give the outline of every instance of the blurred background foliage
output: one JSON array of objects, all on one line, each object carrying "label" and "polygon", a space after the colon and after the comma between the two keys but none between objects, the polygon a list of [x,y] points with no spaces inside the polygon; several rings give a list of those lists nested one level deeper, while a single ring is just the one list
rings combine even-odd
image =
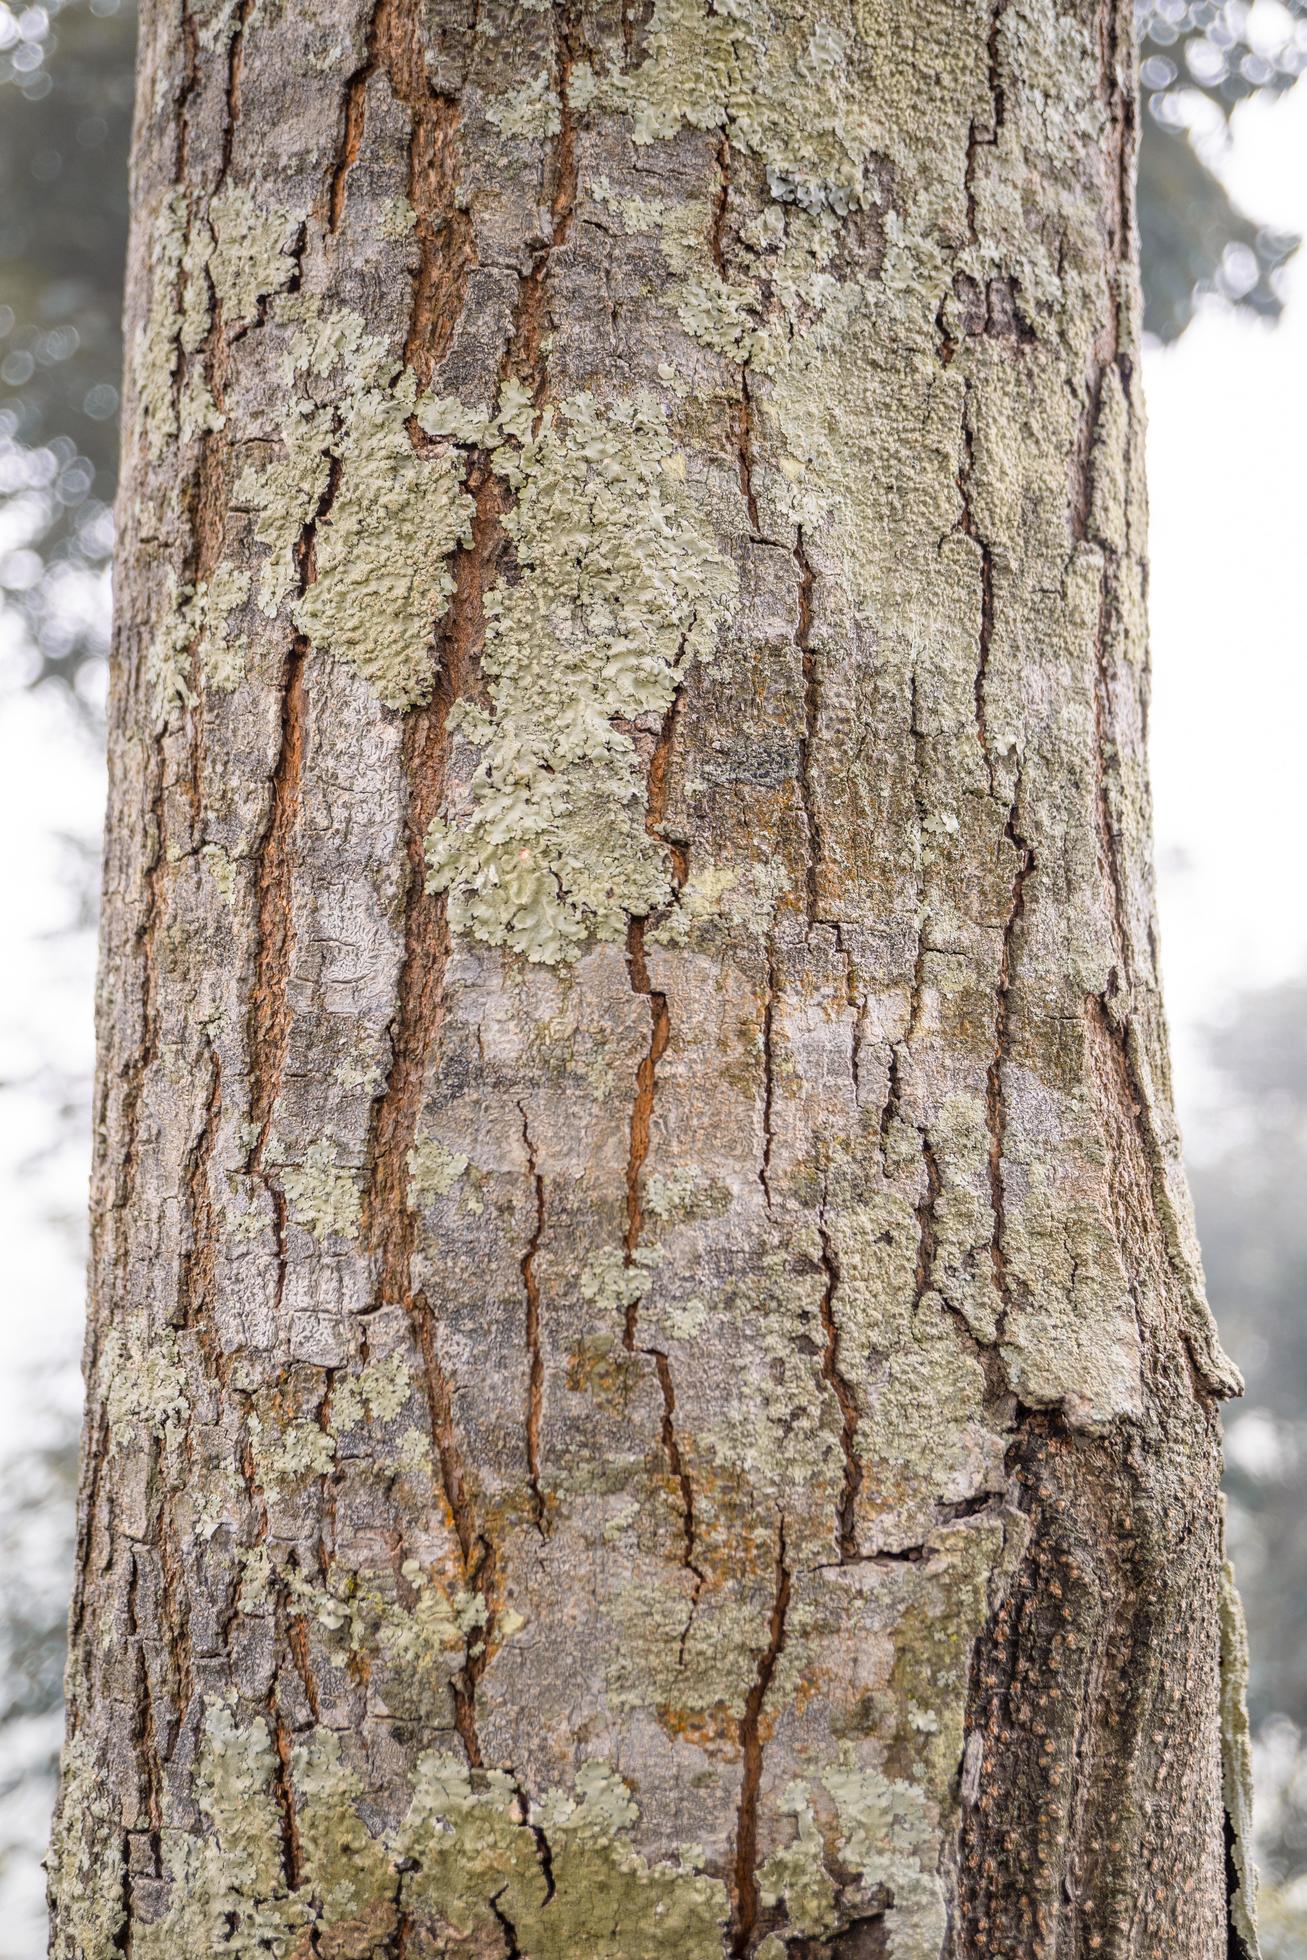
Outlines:
[{"label": "blurred background foliage", "polygon": [[[98,727],[106,663],[122,343],[120,319],[135,32],[133,0],[0,0],[0,687],[55,687],[90,729]],[[1268,1960],[1307,1954],[1307,1578],[1307,1537],[1299,1527],[1307,1452],[1307,1317],[1301,1312],[1307,1245],[1307,981],[1240,999],[1210,1039],[1210,1060],[1220,1087],[1221,1144],[1192,1175],[1211,1288],[1225,1336],[1248,1376],[1248,1399],[1228,1423],[1230,1533],[1249,1610],[1253,1653],[1252,1704],[1260,1777],[1260,1847],[1268,1882],[1264,1916]],[[1299,242],[1236,207],[1221,178],[1221,149],[1231,109],[1243,99],[1289,88],[1307,67],[1307,0],[1137,0],[1142,92],[1139,207],[1148,334],[1173,342],[1207,297],[1274,319],[1281,309],[1280,273]],[[0,1462],[0,1894],[6,1858],[33,1866],[44,1838],[57,1748],[64,1605],[69,1574],[76,1409],[52,1405],[40,1443]],[[49,1056],[35,1056],[24,1086],[40,1076],[56,1128],[86,1135],[88,1087]],[[26,1915],[0,1912],[0,1960],[27,1960],[43,1949],[30,1883]],[[73,877],[75,933],[94,930],[95,840],[84,838]]]},{"label": "blurred background foliage", "polygon": [[1233,304],[1275,318],[1282,307],[1277,273],[1300,242],[1238,209],[1222,183],[1216,161],[1232,108],[1251,96],[1280,93],[1307,69],[1307,0],[1136,0],[1142,103],[1138,198],[1147,330],[1167,343],[1184,330],[1202,296],[1214,292]]}]

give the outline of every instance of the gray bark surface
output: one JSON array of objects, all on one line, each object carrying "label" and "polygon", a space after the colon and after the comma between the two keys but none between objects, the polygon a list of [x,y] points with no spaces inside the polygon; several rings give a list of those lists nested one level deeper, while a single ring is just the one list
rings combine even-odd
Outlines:
[{"label": "gray bark surface", "polygon": [[1220,1546],[1218,1399],[1238,1388],[1209,1319],[1172,1114],[1149,856],[1143,458],[1132,206],[1133,56],[1129,0],[652,0],[197,0],[142,8],[101,989],[86,1442],[63,1791],[51,1857],[54,1954],[65,1960],[237,1953],[337,1960],[1053,1956],[1253,1956],[1239,1617]]}]

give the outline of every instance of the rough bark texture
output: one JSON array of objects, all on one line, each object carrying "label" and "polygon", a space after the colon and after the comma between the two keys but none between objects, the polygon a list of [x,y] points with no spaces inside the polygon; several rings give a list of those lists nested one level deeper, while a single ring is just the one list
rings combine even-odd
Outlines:
[{"label": "rough bark texture", "polygon": [[663,1957],[1250,1955],[1238,1624],[1222,1572],[1216,1400],[1238,1384],[1213,1337],[1179,1164],[1158,988],[1148,841],[1142,455],[1132,214],[1133,95],[1130,0],[554,0],[151,0],[143,9],[105,904],[87,1439],[64,1789],[51,1864],[57,1956]]}]

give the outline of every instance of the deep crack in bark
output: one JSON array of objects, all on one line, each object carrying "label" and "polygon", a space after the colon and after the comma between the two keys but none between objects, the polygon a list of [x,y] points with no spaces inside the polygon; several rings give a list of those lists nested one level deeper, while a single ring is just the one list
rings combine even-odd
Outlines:
[{"label": "deep crack in bark", "polygon": [[839,1549],[842,1563],[857,1557],[856,1528],[856,1507],[862,1474],[855,1447],[860,1412],[851,1386],[840,1365],[840,1333],[834,1317],[834,1301],[840,1285],[840,1269],[825,1222],[824,1207],[818,1225],[821,1250],[820,1266],[823,1282],[819,1310],[823,1334],[822,1375],[835,1397],[841,1417],[841,1449],[844,1466],[843,1482],[837,1513]]},{"label": "deep crack in bark", "polygon": [[818,869],[822,854],[822,844],[813,779],[813,754],[819,722],[819,687],[815,652],[811,644],[814,575],[805,547],[802,527],[796,531],[794,557],[798,572],[798,618],[794,642],[800,651],[803,694],[804,729],[800,739],[798,779],[807,832],[807,855],[805,881],[806,918],[810,927],[818,921]]},{"label": "deep crack in bark", "polygon": [[748,1953],[757,1922],[759,1908],[758,1861],[758,1815],[763,1766],[764,1745],[762,1723],[765,1703],[785,1642],[792,1576],[786,1562],[785,1525],[783,1515],[779,1521],[774,1596],[769,1622],[767,1644],[760,1655],[753,1684],[749,1690],[740,1727],[742,1774],[737,1820],[730,1951],[737,1960]]},{"label": "deep crack in bark", "polygon": [[525,1430],[528,1480],[535,1526],[542,1538],[547,1535],[546,1510],[540,1479],[540,1436],[544,1373],[540,1337],[540,1293],[534,1267],[544,1230],[545,1216],[544,1180],[539,1172],[525,1105],[519,1101],[518,1107],[522,1116],[522,1131],[534,1201],[534,1219],[532,1232],[520,1264],[526,1303],[525,1336],[528,1361],[528,1395]]},{"label": "deep crack in bark", "polygon": [[995,1008],[994,1046],[986,1077],[986,1125],[989,1137],[988,1159],[992,1223],[990,1257],[1000,1305],[999,1332],[1000,1341],[1012,1303],[1012,1289],[1005,1256],[1006,1214],[1003,1157],[1006,1129],[1006,1105],[1003,1073],[1010,1043],[1010,997],[1013,973],[1015,933],[1024,911],[1026,883],[1037,867],[1033,849],[1016,827],[1021,781],[1019,773],[1004,834],[1018,857],[1001,944]]}]

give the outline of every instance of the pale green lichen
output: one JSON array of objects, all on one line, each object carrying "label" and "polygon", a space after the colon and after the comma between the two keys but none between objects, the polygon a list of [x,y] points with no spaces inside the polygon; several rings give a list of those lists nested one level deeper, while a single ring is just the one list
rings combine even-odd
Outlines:
[{"label": "pale green lichen", "polygon": [[463,1177],[471,1161],[465,1153],[451,1151],[434,1137],[419,1137],[407,1154],[408,1181],[408,1204],[415,1209],[434,1198],[446,1196]]},{"label": "pale green lichen", "polygon": [[536,963],[572,959],[589,939],[619,939],[631,916],[646,914],[672,897],[666,851],[644,825],[644,774],[632,736],[616,723],[664,717],[690,662],[711,652],[736,576],[718,549],[659,407],[645,397],[603,409],[582,394],[544,412],[538,432],[494,451],[494,465],[518,493],[503,523],[516,549],[518,577],[487,594],[483,668],[492,707],[457,711],[458,733],[481,753],[466,806],[434,820],[427,839],[430,889],[448,891],[451,925],[491,944],[506,944]]},{"label": "pale green lichen", "polygon": [[432,649],[436,626],[455,587],[448,560],[457,545],[470,543],[472,502],[462,487],[464,465],[454,450],[418,456],[406,426],[416,407],[416,379],[407,371],[389,388],[365,388],[347,400],[330,447],[341,464],[341,484],[328,517],[317,525],[317,577],[293,609],[296,622],[318,649],[347,660],[388,706],[409,707],[429,698],[435,677]]},{"label": "pale green lichen", "polygon": [[231,907],[235,897],[236,867],[230,855],[222,845],[211,844],[202,847],[201,857],[224,903]]},{"label": "pale green lichen", "polygon": [[468,408],[455,397],[428,397],[419,400],[415,413],[418,424],[429,436],[449,438],[459,443],[475,446],[486,446],[499,438],[499,419]]},{"label": "pale green lichen", "polygon": [[393,1921],[394,1872],[386,1845],[367,1830],[356,1805],[367,1793],[361,1778],[342,1757],[340,1737],[317,1727],[292,1751],[291,1762],[299,1825],[299,1840],[303,1862],[302,1890],[315,1899],[321,1920],[330,1928],[373,1919],[376,1939],[383,1940]]},{"label": "pale green lichen", "polygon": [[679,1586],[663,1584],[652,1590],[645,1581],[628,1585],[617,1596],[610,1611],[618,1635],[607,1666],[604,1685],[608,1701],[616,1709],[667,1709],[683,1720],[685,1715],[740,1721],[756,1676],[757,1658],[767,1644],[770,1601],[729,1598],[715,1602],[711,1614],[692,1613],[691,1577],[687,1573]]},{"label": "pale green lichen", "polygon": [[599,79],[591,65],[584,61],[576,61],[571,67],[567,84],[567,96],[569,107],[578,114],[584,114],[594,101],[599,89]]},{"label": "pale green lichen", "polygon": [[260,575],[259,610],[271,619],[297,582],[295,548],[303,527],[318,506],[326,490],[330,474],[333,419],[331,412],[299,400],[290,408],[280,430],[284,453],[257,471],[247,467],[236,483],[235,499],[258,513],[253,531],[257,540],[271,550]]},{"label": "pale green lichen", "polygon": [[337,1066],[334,1079],[345,1090],[363,1089],[370,1098],[381,1085],[383,1079],[381,1071],[375,1059],[369,1056],[349,1056]]},{"label": "pale green lichen", "polygon": [[431,1475],[433,1471],[433,1459],[429,1437],[416,1426],[409,1425],[401,1435],[394,1460],[397,1469],[409,1476]]},{"label": "pale green lichen", "polygon": [[[234,1207],[227,1207],[222,1215],[227,1233],[238,1242],[252,1242],[260,1238],[266,1229],[269,1221],[257,1210],[242,1211]],[[220,881],[224,874],[220,869],[214,873],[216,881]]]},{"label": "pale green lichen", "polygon": [[417,221],[416,211],[408,198],[396,196],[386,199],[382,204],[378,221],[379,234],[387,240],[398,241],[408,236],[413,230]]},{"label": "pale green lichen", "polygon": [[[164,1917],[134,1929],[134,1947],[150,1960],[211,1953],[292,1955],[296,1938],[312,1927],[323,1952],[367,1953],[386,1943],[401,1913],[440,1951],[501,1951],[505,1920],[515,1928],[519,1952],[543,1960],[720,1960],[727,1910],[725,1886],[698,1869],[695,1854],[653,1865],[636,1853],[630,1839],[639,1816],[626,1782],[602,1762],[583,1763],[571,1794],[552,1789],[528,1819],[516,1783],[502,1770],[475,1770],[445,1752],[428,1751],[417,1762],[410,1806],[395,1828],[374,1834],[363,1818],[370,1791],[334,1733],[317,1726],[296,1742],[290,1760],[301,1871],[292,1889],[284,1873],[275,1745],[261,1714],[240,1727],[226,1702],[210,1702],[205,1712],[195,1791],[206,1833],[164,1832],[165,1864],[171,1883]],[[109,1960],[120,1918],[106,1896],[86,1960]],[[534,1824],[549,1846],[553,1886],[547,1885]],[[86,1855],[80,1862],[93,1883],[94,1869]]]},{"label": "pale green lichen", "polygon": [[342,1374],[334,1381],[331,1404],[331,1427],[339,1433],[354,1428],[366,1419],[383,1423],[395,1419],[408,1400],[413,1384],[409,1366],[401,1355],[392,1355],[368,1363],[355,1374]]},{"label": "pale green lichen", "polygon": [[787,1788],[780,1808],[795,1818],[795,1835],[792,1841],[772,1854],[758,1870],[759,1900],[765,1909],[784,1904],[788,1933],[814,1937],[831,1932],[838,1924],[835,1883],[826,1867],[824,1843],[804,1784],[796,1781]]},{"label": "pale green lichen", "polygon": [[197,699],[189,680],[193,654],[198,656],[199,672],[206,684],[224,692],[236,686],[244,676],[244,649],[230,630],[230,616],[249,598],[250,576],[241,566],[219,565],[210,579],[182,588],[171,571],[165,577],[169,608],[146,653],[156,716],[165,717],[174,706],[193,707]]},{"label": "pale green lichen", "polygon": [[218,567],[209,580],[196,588],[196,604],[202,607],[201,634],[198,649],[202,674],[207,684],[220,692],[231,691],[244,678],[245,666],[244,646],[230,628],[230,616],[247,601],[251,587],[250,573],[242,567],[224,563]]},{"label": "pale green lichen", "polygon": [[183,441],[189,441],[208,433],[220,430],[224,425],[225,419],[218,409],[202,365],[193,361],[180,393],[178,404],[179,432]]},{"label": "pale green lichen", "polygon": [[233,187],[214,200],[208,210],[215,241],[207,264],[222,314],[225,333],[248,326],[256,320],[260,299],[286,288],[295,270],[294,260],[285,253],[297,220],[287,210],[262,210],[247,190]]},{"label": "pale green lichen", "polygon": [[60,1901],[60,1925],[66,1944],[50,1952],[68,1952],[78,1960],[114,1960],[121,1954],[120,1935],[126,1917],[121,1873],[119,1808],[109,1790],[102,1766],[83,1737],[74,1737],[64,1746],[60,1771],[60,1795],[45,1863],[52,1897]]},{"label": "pale green lichen", "polygon": [[707,1325],[709,1310],[707,1300],[697,1295],[684,1300],[662,1305],[658,1321],[672,1340],[691,1341],[697,1339]]},{"label": "pale green lichen", "polygon": [[821,1780],[836,1803],[841,1828],[840,1861],[857,1871],[868,1889],[885,1888],[894,1900],[886,1914],[889,1960],[937,1960],[948,1928],[945,1901],[937,1869],[940,1855],[939,1831],[928,1798],[916,1785],[885,1776],[876,1769],[858,1764],[850,1744],[843,1744],[838,1762],[824,1772]]},{"label": "pale green lichen", "polygon": [[[315,577],[293,607],[294,621],[318,649],[349,662],[387,705],[406,708],[428,698],[434,682],[433,641],[453,588],[448,561],[456,546],[469,542],[472,501],[461,488],[465,464],[452,447],[418,453],[409,425],[420,420],[416,380],[364,326],[359,314],[299,294],[282,297],[272,310],[276,325],[289,331],[281,371],[288,384],[342,372],[341,406],[328,409],[297,395],[280,426],[283,454],[258,470],[246,468],[236,486],[237,497],[256,512],[255,536],[272,550],[260,581],[260,608],[271,617],[301,576],[295,550],[307,527],[316,522]],[[339,487],[328,512],[324,507],[333,457],[339,466]]]},{"label": "pale green lichen", "polygon": [[540,141],[557,135],[562,127],[562,105],[547,75],[543,74],[514,91],[488,101],[485,109],[486,119],[508,137],[526,141]]},{"label": "pale green lichen", "polygon": [[202,217],[190,223],[182,259],[182,295],[178,334],[181,350],[191,356],[202,348],[209,332],[212,316],[208,275],[208,261],[214,243],[211,229]]},{"label": "pale green lichen", "polygon": [[661,1261],[663,1254],[658,1248],[640,1247],[630,1257],[618,1248],[604,1248],[595,1252],[585,1264],[580,1277],[581,1296],[605,1313],[616,1313],[640,1299],[647,1288],[650,1274]]},{"label": "pale green lichen", "polygon": [[138,1920],[133,1926],[133,1951],[146,1960],[175,1960],[179,1954],[221,1953],[244,1956],[288,1953],[291,1936],[311,1918],[309,1898],[289,1892],[283,1872],[282,1821],[273,1787],[277,1751],[262,1715],[240,1727],[226,1702],[210,1702],[205,1712],[195,1797],[208,1828],[204,1835],[169,1830],[164,1833],[164,1864],[171,1881],[168,1913],[150,1925]]},{"label": "pale green lichen", "polygon": [[289,387],[314,377],[327,377],[339,368],[347,386],[382,387],[399,369],[382,337],[368,333],[363,317],[352,308],[324,305],[320,299],[306,292],[278,297],[271,310],[276,325],[290,330],[284,354],[279,364],[279,376]]},{"label": "pale green lichen", "polygon": [[[198,28],[197,37],[201,46],[207,51],[228,39],[234,27],[241,0],[198,0],[192,11]],[[257,14],[259,8],[257,3],[253,11]]]},{"label": "pale green lichen", "polygon": [[188,681],[189,663],[188,654],[203,618],[203,604],[193,586],[181,587],[170,569],[166,575],[165,587],[168,603],[163,622],[153,635],[146,653],[146,671],[150,682],[155,719],[164,719],[175,706],[192,707],[197,699]]},{"label": "pale green lichen", "polygon": [[728,1186],[699,1169],[684,1167],[665,1174],[655,1174],[648,1179],[645,1188],[645,1207],[654,1216],[664,1221],[684,1221],[722,1215],[730,1208],[732,1194]]},{"label": "pale green lichen", "polygon": [[732,138],[764,161],[771,196],[807,210],[829,210],[843,214],[868,202],[871,192],[868,170],[875,143],[874,103],[861,88],[844,33],[829,22],[813,24],[798,11],[784,24],[752,0],[716,10],[704,0],[657,0],[646,33],[646,57],[633,71],[608,74],[599,84],[598,99],[606,106],[631,113],[633,141],[642,146],[673,136],[685,124],[702,129],[726,128]]},{"label": "pale green lichen", "polygon": [[259,1482],[270,1497],[280,1496],[289,1487],[329,1473],[333,1467],[336,1451],[335,1439],[317,1423],[304,1419],[283,1425],[265,1424],[256,1414],[249,1417],[249,1433]]},{"label": "pale green lichen", "polygon": [[336,1163],[333,1147],[326,1140],[310,1145],[301,1164],[280,1166],[279,1174],[292,1219],[322,1241],[333,1234],[350,1239],[358,1237],[361,1210],[361,1199],[355,1174]]},{"label": "pale green lichen", "polygon": [[282,1590],[295,1611],[312,1621],[330,1637],[343,1636],[337,1644],[341,1655],[362,1651],[375,1642],[375,1615],[369,1613],[367,1600],[361,1597],[353,1575],[344,1568],[333,1567],[330,1586],[319,1585],[288,1564],[274,1569],[269,1561],[262,1574],[267,1598],[271,1599],[274,1584]]},{"label": "pale green lichen", "polygon": [[135,1322],[128,1333],[114,1328],[106,1339],[100,1361],[100,1371],[106,1384],[105,1405],[115,1448],[135,1443],[140,1435],[176,1440],[190,1405],[186,1390],[186,1374],[175,1333],[170,1327],[149,1331]]},{"label": "pale green lichen", "polygon": [[678,894],[675,907],[646,934],[650,942],[675,948],[689,943],[697,928],[711,929],[717,922],[763,937],[774,920],[778,900],[790,879],[783,861],[763,859],[753,864],[735,867],[708,863],[695,866]]},{"label": "pale green lichen", "polygon": [[150,456],[157,460],[178,431],[173,382],[178,368],[181,319],[178,302],[178,288],[186,237],[188,203],[185,193],[177,188],[164,197],[153,224],[150,255],[150,299],[145,319],[138,331],[132,354],[133,377]]},{"label": "pale green lichen", "polygon": [[474,1656],[482,1650],[479,1639],[468,1639],[487,1624],[488,1611],[484,1597],[459,1585],[449,1589],[433,1580],[415,1560],[404,1561],[402,1576],[416,1594],[412,1608],[392,1602],[374,1602],[377,1619],[376,1640],[381,1656],[395,1668],[408,1690],[432,1676],[440,1683],[448,1682],[463,1666],[470,1650]]},{"label": "pale green lichen", "polygon": [[592,194],[619,217],[628,233],[653,232],[671,271],[678,276],[666,297],[686,331],[702,343],[734,360],[756,362],[770,344],[753,316],[762,310],[762,292],[758,281],[741,277],[725,278],[711,263],[708,244],[714,211],[707,200],[654,198],[620,193],[602,178],[594,185]]},{"label": "pale green lichen", "polygon": [[534,1960],[575,1960],[581,1953],[599,1960],[719,1960],[727,1909],[724,1886],[695,1869],[693,1862],[648,1864],[632,1848],[629,1835],[638,1815],[627,1784],[604,1764],[587,1763],[577,1772],[575,1797],[552,1791],[533,1814],[549,1845],[554,1894],[549,1898],[533,1834],[527,1825],[514,1784],[500,1771],[473,1774],[455,1758],[434,1753],[422,1759],[414,1802],[397,1847],[421,1862],[406,1884],[405,1901],[411,1911],[489,1942],[499,1931],[490,1903],[494,1899],[516,1931],[518,1948]]}]

